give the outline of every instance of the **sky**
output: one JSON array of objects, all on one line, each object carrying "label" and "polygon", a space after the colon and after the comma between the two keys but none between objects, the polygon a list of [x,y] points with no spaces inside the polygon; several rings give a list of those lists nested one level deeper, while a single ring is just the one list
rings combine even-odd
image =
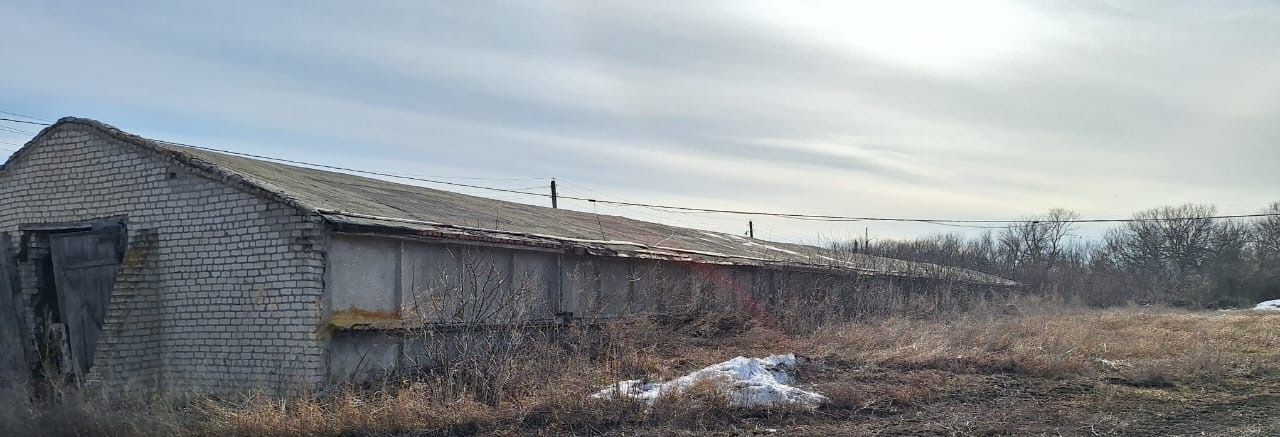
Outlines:
[{"label": "sky", "polygon": [[[143,136],[291,159],[512,189],[543,191],[554,176],[564,195],[669,205],[851,216],[1008,220],[1063,207],[1088,218],[1123,218],[1140,209],[1184,203],[1213,203],[1223,214],[1257,212],[1280,194],[1280,2],[1091,2],[911,1],[487,2],[33,1],[0,0],[0,110],[52,120],[64,116],[90,117]],[[562,207],[739,234],[754,220],[757,238],[814,244],[858,237],[905,238],[940,232],[979,230],[878,222],[830,223],[606,206],[566,200]],[[0,122],[0,156],[25,143],[40,126]],[[547,198],[450,188],[505,200],[547,205]],[[1079,230],[1081,236],[1102,232],[1095,224]]]}]

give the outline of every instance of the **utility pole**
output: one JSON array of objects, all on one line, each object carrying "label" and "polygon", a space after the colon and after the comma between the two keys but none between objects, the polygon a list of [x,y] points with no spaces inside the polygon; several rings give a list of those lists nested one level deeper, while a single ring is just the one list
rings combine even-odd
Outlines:
[{"label": "utility pole", "polygon": [[558,209],[558,198],[557,187],[555,179],[553,178],[550,183],[551,197],[552,209]]},{"label": "utility pole", "polygon": [[753,222],[749,220],[748,225],[748,237],[754,239],[754,233]]}]

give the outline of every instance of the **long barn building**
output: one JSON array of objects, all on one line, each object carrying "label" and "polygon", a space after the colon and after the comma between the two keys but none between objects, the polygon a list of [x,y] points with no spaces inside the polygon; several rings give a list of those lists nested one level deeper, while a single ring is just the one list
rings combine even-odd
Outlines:
[{"label": "long barn building", "polygon": [[93,120],[65,117],[39,133],[0,167],[0,372],[10,375],[41,373],[49,361],[87,381],[142,390],[228,392],[246,389],[289,390],[343,381],[363,373],[412,365],[417,332],[477,329],[489,326],[585,323],[629,314],[677,315],[721,311],[751,311],[763,314],[811,314],[806,323],[866,311],[859,303],[903,296],[941,284],[980,292],[1017,286],[1011,281],[973,271],[762,240],[601,215],[513,203],[233,155],[138,137]]}]

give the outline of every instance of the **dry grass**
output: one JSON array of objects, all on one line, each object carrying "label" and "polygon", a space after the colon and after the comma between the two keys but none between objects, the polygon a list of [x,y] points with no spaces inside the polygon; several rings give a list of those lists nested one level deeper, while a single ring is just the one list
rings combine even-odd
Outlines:
[{"label": "dry grass", "polygon": [[1181,380],[1192,378],[1216,381],[1228,373],[1247,374],[1273,368],[1280,362],[1280,318],[1273,314],[1248,311],[1228,312],[1188,312],[1163,309],[1115,309],[1032,315],[1010,316],[973,315],[953,320],[938,321],[891,319],[873,323],[851,323],[824,329],[800,341],[801,347],[817,356],[859,360],[890,366],[944,368],[957,366],[1007,371],[1040,376],[1095,375],[1112,371],[1157,373]]},{"label": "dry grass", "polygon": [[[11,391],[1,400],[11,407],[0,413],[1,435],[467,435],[471,434],[732,433],[771,427],[798,434],[883,432],[956,434],[1009,433],[1168,433],[1165,423],[1184,423],[1166,416],[1158,423],[1145,419],[1152,411],[1189,412],[1198,424],[1224,420],[1223,429],[1261,435],[1278,429],[1274,420],[1239,416],[1253,408],[1279,408],[1280,314],[1252,312],[1191,312],[1145,308],[1091,310],[1041,306],[1035,301],[1020,303],[1015,311],[1000,305],[943,320],[897,318],[824,327],[810,334],[792,335],[739,320],[700,319],[659,323],[645,319],[622,320],[593,330],[568,330],[551,342],[536,341],[504,358],[502,390],[486,390],[481,375],[448,368],[390,378],[372,387],[348,387],[326,393],[285,399],[259,394],[230,399],[203,398],[182,402],[153,399],[113,402],[71,389],[54,396]],[[745,410],[731,407],[716,387],[701,387],[647,406],[632,401],[592,399],[587,395],[616,380],[643,377],[665,379],[739,355],[755,356],[790,351],[809,358],[799,373],[800,382],[827,395],[832,401],[818,410]]]}]

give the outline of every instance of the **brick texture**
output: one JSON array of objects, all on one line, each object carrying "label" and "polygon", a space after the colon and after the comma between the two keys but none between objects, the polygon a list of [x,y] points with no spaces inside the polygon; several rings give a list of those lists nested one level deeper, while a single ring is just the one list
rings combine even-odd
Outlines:
[{"label": "brick texture", "polygon": [[[0,171],[0,231],[9,232],[15,248],[23,244],[21,225],[81,222],[116,216],[125,217],[129,240],[88,381],[127,390],[226,393],[253,387],[281,393],[318,385],[323,380],[326,340],[321,333],[325,229],[320,218],[247,189],[242,182],[182,166],[167,155],[122,140],[88,125],[62,124],[48,130]],[[36,260],[48,252],[47,241],[29,231],[19,262],[23,304],[28,307],[29,340],[34,346],[41,317],[30,310],[38,298],[41,277]]]}]

